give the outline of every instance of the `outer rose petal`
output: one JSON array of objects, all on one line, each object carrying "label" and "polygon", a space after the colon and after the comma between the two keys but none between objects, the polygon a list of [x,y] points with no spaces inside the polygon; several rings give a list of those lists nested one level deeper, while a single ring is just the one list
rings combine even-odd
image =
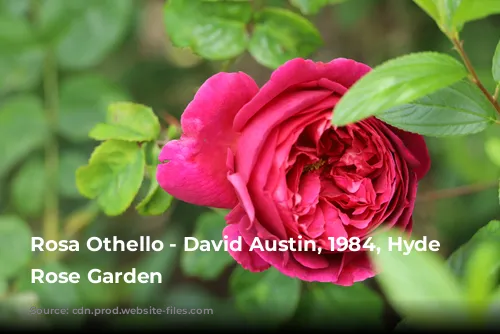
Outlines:
[{"label": "outer rose petal", "polygon": [[232,224],[225,227],[223,231],[223,235],[228,235],[228,241],[235,240],[239,238],[241,239],[242,247],[241,251],[234,251],[230,249],[228,251],[230,254],[243,268],[252,272],[260,272],[266,270],[270,267],[270,264],[265,261],[255,252],[250,250],[249,246],[241,236],[239,232],[239,228],[237,224]]},{"label": "outer rose petal", "polygon": [[228,149],[236,145],[237,134],[232,128],[233,121],[236,114],[258,91],[258,87],[251,77],[243,73],[220,73],[211,77],[200,87],[193,100],[186,109],[181,118],[183,134],[180,139],[168,142],[163,148],[159,157],[160,163],[157,170],[157,179],[160,186],[167,192],[179,199],[196,205],[223,208],[233,208],[237,202],[237,198],[233,188],[227,179],[226,157]]},{"label": "outer rose petal", "polygon": [[339,85],[344,88],[350,88],[354,83],[371,70],[369,66],[349,59],[341,58],[335,59],[328,63],[315,62],[311,60],[296,58],[287,62],[274,71],[269,81],[264,85],[256,96],[236,115],[234,125],[236,130],[240,131],[246,124],[263,106],[271,101],[283,92],[288,90],[290,87],[310,82],[319,81],[326,79]]},{"label": "outer rose petal", "polygon": [[421,164],[417,167],[413,169],[417,175],[418,180],[422,179],[428,172],[430,170],[431,162],[429,154],[424,138],[420,135],[412,133],[406,132],[402,130],[390,126],[394,133],[399,136],[407,148],[412,154]]}]

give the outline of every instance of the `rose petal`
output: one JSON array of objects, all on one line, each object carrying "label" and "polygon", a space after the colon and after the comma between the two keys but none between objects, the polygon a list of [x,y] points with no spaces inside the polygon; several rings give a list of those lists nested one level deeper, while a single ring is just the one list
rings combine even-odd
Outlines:
[{"label": "rose petal", "polygon": [[228,242],[235,240],[239,238],[242,240],[241,245],[241,251],[234,251],[229,248],[228,251],[230,254],[243,268],[252,272],[261,272],[268,269],[270,266],[270,264],[266,262],[255,252],[249,250],[249,245],[241,237],[239,230],[238,225],[232,224],[225,227],[223,231],[223,235],[228,235]]},{"label": "rose petal", "polygon": [[241,110],[235,118],[235,130],[240,131],[246,124],[261,108],[283,92],[293,86],[314,81],[318,81],[316,86],[322,86],[324,79],[328,79],[328,84],[331,88],[332,83],[336,83],[342,90],[337,92],[342,95],[347,87],[348,88],[372,69],[368,66],[353,60],[341,58],[335,59],[328,63],[317,62],[297,58],[287,62],[274,71],[270,79],[261,89],[252,101]]},{"label": "rose petal", "polygon": [[411,166],[413,170],[417,175],[418,180],[422,179],[430,170],[431,162],[430,157],[424,138],[420,135],[408,132],[401,130],[389,125],[386,125],[394,134],[400,138],[401,142],[397,142],[397,144],[402,143],[407,151],[411,153],[412,155],[419,163]]},{"label": "rose petal", "polygon": [[[237,197],[227,178],[226,160],[228,149],[236,146],[237,134],[232,128],[234,116],[258,91],[258,87],[250,77],[243,73],[220,73],[208,79],[200,88],[192,101],[188,106],[182,116],[181,121],[183,133],[180,139],[168,142],[163,148],[159,157],[160,163],[157,172],[157,179],[161,187],[170,194],[181,200],[197,205],[224,208],[232,208],[237,202]],[[166,159],[170,162],[163,163]]]}]

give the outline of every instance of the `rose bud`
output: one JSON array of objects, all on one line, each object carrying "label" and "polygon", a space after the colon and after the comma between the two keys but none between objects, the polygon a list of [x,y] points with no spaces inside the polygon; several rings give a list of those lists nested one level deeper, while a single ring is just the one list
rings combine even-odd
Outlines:
[{"label": "rose bud", "polygon": [[[373,117],[348,126],[336,128],[331,124],[332,112],[340,99],[352,85],[371,69],[366,65],[349,59],[338,59],[325,63],[295,58],[275,70],[268,82],[260,89],[250,77],[243,73],[219,73],[208,79],[200,88],[182,116],[181,122],[183,133],[180,139],[168,142],[161,151],[156,178],[163,189],[180,200],[197,205],[232,209],[226,218],[227,224],[223,232],[231,241],[241,236],[244,244],[241,252],[229,251],[235,260],[248,271],[259,272],[273,266],[283,274],[306,281],[328,282],[347,286],[374,276],[376,272],[365,249],[358,251],[331,251],[329,237],[358,237],[363,242],[376,227],[397,228],[406,234],[412,231],[412,218],[418,182],[430,169],[430,159],[424,139],[419,135],[399,130]],[[265,251],[249,248],[256,237],[270,241],[294,239],[311,240],[325,250],[321,253],[310,251]]]}]

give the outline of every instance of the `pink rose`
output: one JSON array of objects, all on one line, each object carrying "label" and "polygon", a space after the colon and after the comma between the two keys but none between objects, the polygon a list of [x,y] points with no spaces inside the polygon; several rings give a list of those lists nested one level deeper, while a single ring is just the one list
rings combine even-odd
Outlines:
[{"label": "pink rose", "polygon": [[[266,84],[260,89],[250,77],[243,73],[219,73],[208,79],[199,90],[181,117],[183,133],[182,138],[167,143],[160,153],[157,179],[163,189],[179,199],[197,205],[233,209],[226,218],[228,224],[222,233],[233,240],[241,236],[244,243],[242,251],[229,253],[246,269],[257,273],[273,266],[286,275],[306,281],[329,282],[347,286],[374,276],[375,272],[366,251],[331,251],[329,237],[358,237],[364,241],[372,230],[382,225],[411,232],[413,211],[418,182],[430,169],[430,158],[422,136],[395,129],[374,117],[346,127],[334,128],[331,124],[332,110],[346,91],[371,68],[350,59],[338,59],[325,63],[295,58],[277,69]],[[313,240],[322,252],[248,250],[257,236],[261,240]]]}]

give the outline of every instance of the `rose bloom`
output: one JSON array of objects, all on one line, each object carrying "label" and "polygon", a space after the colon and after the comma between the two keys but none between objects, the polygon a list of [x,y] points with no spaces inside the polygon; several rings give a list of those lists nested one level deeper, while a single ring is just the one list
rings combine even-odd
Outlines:
[{"label": "rose bloom", "polygon": [[[180,200],[197,205],[231,209],[226,218],[227,224],[223,232],[231,241],[241,236],[244,242],[242,251],[229,251],[235,260],[247,270],[258,272],[274,267],[282,273],[306,281],[327,282],[347,286],[374,276],[376,272],[368,256],[368,250],[339,252],[331,250],[329,237],[359,237],[363,243],[374,229],[380,226],[400,229],[402,233],[411,233],[413,212],[418,182],[430,169],[430,161],[425,142],[421,136],[399,130],[373,117],[348,126],[335,128],[331,123],[332,110],[350,87],[370,70],[368,66],[352,60],[339,58],[327,63],[294,58],[276,70],[262,89],[245,73],[219,73],[208,79],[200,88],[182,116],[181,122],[183,133],[180,139],[168,142],[161,151],[156,178],[163,189]],[[263,242],[293,239],[297,241],[300,235],[303,240],[312,240],[323,249],[321,254],[311,251],[249,251],[249,247],[257,236]]]}]

